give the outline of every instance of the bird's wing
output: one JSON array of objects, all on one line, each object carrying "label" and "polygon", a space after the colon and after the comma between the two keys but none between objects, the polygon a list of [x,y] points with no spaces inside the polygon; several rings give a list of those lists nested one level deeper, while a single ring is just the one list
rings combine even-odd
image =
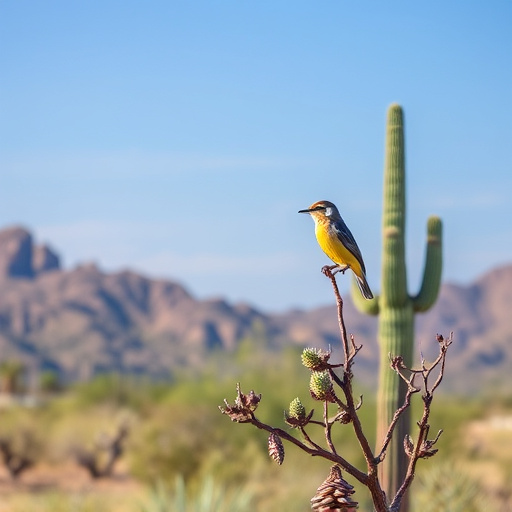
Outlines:
[{"label": "bird's wing", "polygon": [[359,263],[364,274],[366,273],[365,267],[362,256],[361,252],[351,232],[345,223],[341,218],[334,225],[334,229],[337,236],[341,243],[355,256]]}]

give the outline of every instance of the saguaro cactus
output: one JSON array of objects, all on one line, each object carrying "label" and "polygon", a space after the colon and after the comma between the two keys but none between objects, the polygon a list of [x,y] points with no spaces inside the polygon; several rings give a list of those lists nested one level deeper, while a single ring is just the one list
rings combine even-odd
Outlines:
[{"label": "saguaro cactus", "polygon": [[[379,378],[378,403],[377,443],[382,443],[394,413],[403,402],[406,392],[405,384],[389,367],[389,354],[403,356],[405,365],[411,368],[414,345],[414,314],[429,309],[436,300],[440,286],[442,265],[442,224],[440,218],[433,216],[428,219],[426,259],[421,289],[415,297],[408,294],[405,255],[405,158],[403,113],[400,105],[392,104],[388,110],[384,178],[383,241],[382,269],[380,294],[370,301],[363,299],[356,286],[352,286],[352,296],[357,308],[366,313],[379,316],[380,371]],[[407,463],[407,457],[403,448],[403,441],[410,428],[410,416],[408,410],[397,426],[394,440],[381,467],[381,483],[389,499],[394,496],[405,475]],[[407,510],[406,503],[401,510]]]}]

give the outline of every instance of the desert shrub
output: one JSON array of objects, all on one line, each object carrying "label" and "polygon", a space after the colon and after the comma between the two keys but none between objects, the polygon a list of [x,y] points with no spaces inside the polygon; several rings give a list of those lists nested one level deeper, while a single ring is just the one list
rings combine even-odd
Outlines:
[{"label": "desert shrub", "polygon": [[37,418],[42,419],[43,415],[37,411],[19,407],[13,407],[3,412],[0,424],[0,464],[4,464],[8,469],[11,476],[16,477],[43,457],[45,453],[45,437],[44,422],[34,421]]},{"label": "desert shrub", "polygon": [[60,381],[59,375],[56,371],[48,370],[43,372],[42,372],[39,378],[39,386],[40,390],[44,393],[54,393],[62,390],[62,385]]},{"label": "desert shrub", "polygon": [[165,395],[171,386],[171,382],[153,382],[149,379],[143,377],[111,373],[97,376],[92,380],[88,382],[78,383],[71,387],[70,394],[74,405],[79,408],[83,408],[101,403],[108,403],[120,408],[128,408],[139,411],[143,411],[146,406],[158,401],[161,397]]},{"label": "desert shrub", "polygon": [[459,466],[452,464],[439,464],[431,466],[418,480],[413,502],[413,510],[420,510],[424,512],[436,512],[440,510],[445,510],[451,512],[478,512],[484,509],[491,510],[499,510],[491,505],[489,499],[484,499],[484,492],[478,482],[469,475]]},{"label": "desert shrub", "polygon": [[100,404],[79,410],[72,407],[57,407],[51,415],[52,421],[46,439],[49,450],[49,457],[52,462],[61,462],[75,456],[77,450],[94,450],[95,445],[103,438],[115,436],[121,424],[125,424],[129,426],[136,425],[139,420],[136,414],[129,409],[116,407],[112,404]]}]

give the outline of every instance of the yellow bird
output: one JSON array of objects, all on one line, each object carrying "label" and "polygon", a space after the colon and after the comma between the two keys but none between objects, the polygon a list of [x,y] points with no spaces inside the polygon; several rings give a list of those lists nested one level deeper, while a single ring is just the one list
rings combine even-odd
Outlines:
[{"label": "yellow bird", "polygon": [[340,215],[336,206],[332,203],[328,201],[318,201],[313,204],[307,209],[298,211],[298,213],[309,213],[312,217],[315,223],[315,232],[317,240],[324,253],[336,264],[328,268],[335,273],[340,271],[343,273],[349,268],[354,272],[358,286],[363,296],[367,299],[372,299],[373,295],[366,279],[366,271],[361,252],[352,234]]}]

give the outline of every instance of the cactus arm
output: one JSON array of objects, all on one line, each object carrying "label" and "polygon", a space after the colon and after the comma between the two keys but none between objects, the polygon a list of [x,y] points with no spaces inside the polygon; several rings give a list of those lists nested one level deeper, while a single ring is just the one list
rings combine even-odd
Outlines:
[{"label": "cactus arm", "polygon": [[379,297],[375,296],[374,298],[369,300],[364,298],[361,293],[357,285],[355,278],[353,277],[351,281],[351,294],[352,300],[356,308],[361,312],[370,315],[374,316],[379,314]]},{"label": "cactus arm", "polygon": [[422,283],[419,293],[412,298],[414,311],[417,312],[426,312],[435,302],[439,292],[441,282],[442,262],[442,222],[440,218],[432,215],[428,220],[427,227],[427,241],[425,265]]}]

